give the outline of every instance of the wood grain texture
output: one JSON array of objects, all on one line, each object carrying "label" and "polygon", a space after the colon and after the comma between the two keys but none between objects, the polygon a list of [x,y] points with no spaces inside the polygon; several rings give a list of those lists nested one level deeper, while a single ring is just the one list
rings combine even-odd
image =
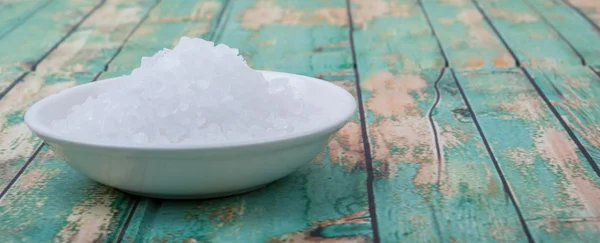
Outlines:
[{"label": "wood grain texture", "polygon": [[[5,223],[0,231],[1,242],[24,241],[46,242],[53,241],[82,241],[93,240],[113,242],[112,238],[130,204],[128,196],[94,183],[72,170],[63,162],[55,159],[50,152],[45,151],[33,160],[28,168],[0,201],[0,221]],[[0,102],[0,156],[2,160],[0,164],[0,188],[4,189],[41,142],[23,123],[23,116],[28,107],[36,101],[51,94],[76,85],[92,81],[115,54],[117,49],[142,18],[154,5],[155,1],[140,0],[136,1],[122,0],[109,0],[95,12],[71,35],[39,64],[37,69],[14,87]]]},{"label": "wood grain texture", "polygon": [[[125,240],[132,242],[180,242],[184,240],[202,242],[289,242],[293,241],[352,242],[371,242],[371,230],[366,192],[366,177],[359,117],[355,116],[334,138],[326,150],[313,161],[292,174],[260,190],[233,197],[201,201],[178,201],[142,200],[127,230]],[[217,41],[240,49],[251,65],[255,68],[294,72],[328,79],[356,94],[352,70],[352,56],[348,41],[348,28],[344,0],[324,1],[287,0],[273,1],[254,1],[232,1],[216,34]],[[173,41],[180,36],[174,35]]]},{"label": "wood grain texture", "polygon": [[492,1],[476,1],[483,11],[489,18],[502,37],[513,51],[522,66],[543,67],[551,67],[563,65],[581,65],[581,61],[574,51],[560,37],[555,31],[549,26],[522,0],[494,0]]},{"label": "wood grain texture", "polygon": [[[513,205],[506,200],[501,181],[489,157],[449,72],[439,79],[440,102],[432,112],[436,129],[435,134],[427,117],[436,100],[435,83],[440,74],[440,70],[410,71],[399,72],[393,69],[375,69],[358,62],[361,84],[376,176],[374,187],[381,242],[425,242],[470,241],[485,242],[526,240]],[[441,157],[437,158],[437,149],[434,135],[438,137]],[[358,60],[364,60],[359,54]]]},{"label": "wood grain texture", "polygon": [[579,66],[581,67],[562,67],[557,69],[547,70],[529,70],[532,76],[544,94],[568,124],[593,158],[596,163],[600,163],[600,106],[597,105],[600,101],[600,79],[593,70],[587,67]]},{"label": "wood grain texture", "polygon": [[8,71],[9,73],[2,76],[0,80],[0,87],[6,87],[17,79],[21,74],[34,68],[41,58],[49,51],[63,38],[70,33],[71,29],[79,23],[84,17],[88,13],[100,4],[103,4],[101,0],[88,1],[86,0],[71,0],[69,1],[53,1],[30,18],[24,22],[16,29],[0,39],[0,72]]},{"label": "wood grain texture", "polygon": [[460,84],[499,164],[517,200],[534,240],[541,242],[595,242],[600,231],[600,222],[596,221],[600,212],[600,179],[594,172],[580,151],[524,74],[520,69],[509,69],[481,72],[461,72],[457,73]]},{"label": "wood grain texture", "polygon": [[13,0],[11,1],[4,1],[0,2],[0,39],[12,31],[17,28],[25,21],[42,9],[53,0],[39,0],[19,1]]},{"label": "wood grain texture", "polygon": [[473,3],[469,1],[429,0],[423,0],[422,3],[430,18],[433,26],[449,61],[449,66],[454,68],[469,69],[487,69],[497,67],[504,67],[515,66],[515,61],[508,50],[505,47]]},{"label": "wood grain texture", "polygon": [[600,32],[580,14],[575,10],[561,1],[551,0],[523,0],[527,3],[529,3],[531,8],[536,10],[538,15],[540,15],[563,36],[582,57],[585,61],[585,64],[592,65],[600,64],[600,45],[596,44],[600,42]]},{"label": "wood grain texture", "polygon": [[124,221],[131,198],[111,188],[103,186],[90,180],[81,174],[74,171],[63,161],[55,159],[51,151],[44,149],[36,158],[6,196],[0,202],[0,232],[0,239],[5,242],[115,242],[117,230]]},{"label": "wood grain texture", "polygon": [[600,26],[600,2],[595,0],[559,0],[569,5],[579,12],[597,26]]},{"label": "wood grain texture", "polygon": [[408,69],[440,68],[445,66],[445,60],[424,14],[417,1],[409,0],[351,0],[354,31],[353,36],[358,56],[370,65],[381,67],[389,66],[398,69]]}]

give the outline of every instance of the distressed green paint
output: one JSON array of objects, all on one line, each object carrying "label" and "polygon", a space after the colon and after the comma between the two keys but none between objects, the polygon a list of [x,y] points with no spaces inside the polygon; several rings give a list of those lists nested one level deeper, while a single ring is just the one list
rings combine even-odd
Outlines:
[{"label": "distressed green paint", "polygon": [[511,48],[523,66],[531,66],[538,67],[568,65],[581,65],[580,60],[567,44],[561,40],[557,33],[552,30],[523,0],[496,0],[492,1],[478,1],[478,3],[505,40]]},{"label": "distressed green paint", "polygon": [[19,27],[18,25],[22,23],[41,9],[43,9],[50,0],[30,0],[26,1],[12,1],[0,2],[0,38],[10,32],[10,31]]},{"label": "distressed green paint", "polygon": [[127,206],[131,204],[132,199],[115,190],[101,185],[90,180],[81,174],[74,171],[63,161],[55,159],[51,151],[43,149],[5,197],[0,202],[0,234],[1,242],[106,242],[115,242],[117,227],[124,222],[127,211]]},{"label": "distressed green paint", "polygon": [[586,62],[586,64],[593,65],[600,64],[600,45],[596,45],[600,42],[600,33],[582,16],[569,6],[560,1],[546,0],[522,0],[530,3],[533,8],[537,9],[538,13],[542,15],[550,24],[555,27],[569,43],[579,52]]},{"label": "distressed green paint", "polygon": [[597,218],[600,213],[600,180],[593,171],[589,164],[559,122],[527,79],[520,69],[511,69],[481,72],[463,72],[457,73],[460,83],[463,88],[482,129],[514,194],[534,239],[541,242],[595,242],[600,231],[600,225],[598,221],[584,219]]},{"label": "distressed green paint", "polygon": [[[367,208],[366,180],[359,119],[356,115],[317,159],[292,174],[261,189],[247,194],[227,198],[199,201],[166,201],[143,199],[125,236],[128,241],[143,242],[178,242],[191,238],[201,242],[258,242],[295,240],[370,241],[371,229]],[[318,16],[319,11],[328,6],[334,9],[343,9],[344,1],[329,1],[329,6],[319,1],[233,1],[225,14],[226,18],[217,33],[219,43],[225,43],[240,49],[254,67],[288,71],[331,79],[350,76],[345,69],[351,67],[351,51],[347,39],[336,35],[348,32],[347,23],[341,23]],[[333,82],[355,93],[353,80],[338,80]],[[277,14],[278,8],[295,15],[297,19],[288,20]],[[291,55],[290,64],[283,64],[279,56]],[[175,41],[180,37],[174,34],[171,41]],[[296,32],[306,33],[311,35],[290,34]],[[310,63],[301,63],[305,60],[315,60]],[[296,44],[286,43],[294,40]]]},{"label": "distressed green paint", "polygon": [[[93,1],[53,1],[23,22],[13,31],[0,38],[0,78],[0,94],[20,76],[31,69],[33,65],[65,35],[68,33],[69,29],[82,19],[84,15],[100,2],[99,0]],[[6,8],[0,8],[0,31],[3,25],[10,26],[18,23],[18,12],[12,12],[10,9],[25,11],[32,8],[41,1],[22,1],[19,3],[4,3]],[[1,14],[5,11],[9,11],[12,14]]]},{"label": "distressed green paint", "polygon": [[581,66],[579,67],[565,67],[549,70],[530,70],[531,74],[543,92],[567,123],[594,159],[596,163],[600,163],[600,105],[600,79],[590,68]]},{"label": "distressed green paint", "polygon": [[440,102],[433,111],[433,116],[436,126],[442,152],[441,181],[438,187],[439,193],[434,203],[437,215],[441,228],[447,231],[444,238],[464,242],[474,241],[481,242],[494,242],[498,241],[517,242],[525,241],[526,237],[518,219],[518,215],[513,205],[507,201],[501,180],[470,117],[463,116],[460,111],[467,108],[457,88],[455,81],[447,69],[445,75],[439,82]]},{"label": "distressed green paint", "polygon": [[33,16],[27,20],[18,28],[0,40],[0,53],[4,53],[0,57],[0,68],[4,69],[5,67],[12,68],[20,67],[24,71],[28,70],[48,51],[62,38],[68,33],[70,29],[80,21],[90,11],[102,1],[98,1],[73,0],[69,1],[53,1]]},{"label": "distressed green paint", "polygon": [[500,40],[495,34],[482,15],[471,1],[463,1],[423,0],[423,5],[429,16],[433,27],[448,58],[449,66],[454,68],[477,69],[487,69],[497,67],[515,66],[515,61]]},{"label": "distressed green paint", "polygon": [[559,0],[565,3],[569,3],[571,5],[575,8],[582,12],[597,25],[600,26],[600,2],[595,0]]},{"label": "distressed green paint", "polygon": [[198,1],[178,0],[176,1],[169,1],[159,4],[146,20],[123,47],[122,51],[108,67],[108,72],[102,74],[101,79],[109,78],[128,74],[140,65],[141,58],[145,56],[151,56],[158,51],[164,48],[171,48],[179,42],[180,37],[185,36],[208,39],[211,35],[216,25],[218,15],[225,0],[210,0]]},{"label": "distressed green paint", "polygon": [[441,70],[430,70],[397,72],[397,70],[377,69],[364,65],[359,61],[359,71],[364,94],[369,94],[364,101],[365,110],[382,117],[378,120],[370,120],[367,124],[376,175],[374,188],[381,242],[431,242],[446,241],[469,242],[520,241],[526,239],[514,207],[506,201],[502,184],[471,119],[457,112],[466,108],[449,72],[445,73],[439,84],[441,100],[432,113],[437,130],[442,157],[441,162],[437,159],[433,133],[427,116],[436,99],[435,83]]},{"label": "distressed green paint", "polygon": [[23,70],[21,68],[15,67],[0,67],[0,93],[4,92],[19,76],[24,74]]},{"label": "distressed green paint", "polygon": [[[409,70],[413,68],[428,67],[443,67],[443,58],[421,11],[415,1],[354,1],[352,12],[356,28],[354,34],[362,92],[375,174],[374,190],[381,242],[494,241],[499,240],[512,241],[525,239],[514,208],[506,202],[501,183],[469,117],[457,116],[454,111],[464,109],[464,105],[452,82],[452,78],[447,72],[440,83],[442,99],[433,114],[442,146],[442,164],[437,160],[433,134],[427,116],[435,101],[436,94],[434,84],[442,69]],[[418,50],[409,60],[414,63],[407,65],[402,55]],[[372,14],[374,8],[370,4],[380,5],[377,9],[397,9]],[[414,45],[429,45],[429,52],[422,52]],[[389,26],[403,26],[403,28],[393,28]],[[400,53],[395,56],[389,53]]]},{"label": "distressed green paint", "polygon": [[7,126],[12,126],[17,125],[22,122],[23,122],[23,120],[22,116],[24,115],[24,111],[22,110],[18,110],[11,113],[7,114],[6,113],[5,119],[6,117],[6,123],[4,124],[5,128]]},{"label": "distressed green paint", "polygon": [[[145,14],[156,4],[157,0],[138,0],[134,1],[112,0],[107,0],[107,2],[93,14],[76,30],[43,61],[37,67],[37,72],[47,72],[51,73],[59,71],[61,72],[86,73],[94,73],[103,72],[108,61],[115,56],[118,49],[124,42],[127,37]],[[117,18],[113,21],[102,21],[108,18]],[[51,74],[47,80],[51,82]]]},{"label": "distressed green paint", "polygon": [[375,1],[369,0],[351,0],[352,6],[351,10],[354,23],[354,37],[357,55],[368,65],[378,69],[390,67],[397,70],[408,69],[439,68],[444,67],[444,61],[442,53],[422,11],[416,1],[379,0]]}]

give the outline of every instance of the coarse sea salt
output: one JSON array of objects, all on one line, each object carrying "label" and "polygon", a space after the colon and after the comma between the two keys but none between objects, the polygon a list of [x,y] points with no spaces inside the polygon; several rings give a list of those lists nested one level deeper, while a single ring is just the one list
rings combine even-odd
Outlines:
[{"label": "coarse sea salt", "polygon": [[212,42],[197,38],[182,37],[173,50],[163,49],[152,56],[142,58],[140,67],[133,70],[131,74],[121,77],[122,87],[88,98],[84,103],[73,106],[65,119],[52,121],[52,125],[59,133],[88,140],[93,140],[119,144],[201,144],[227,141],[244,141],[279,136],[302,131],[326,119],[326,112],[310,102],[285,78],[266,80],[261,73],[249,67],[238,51],[223,44],[216,45]]}]

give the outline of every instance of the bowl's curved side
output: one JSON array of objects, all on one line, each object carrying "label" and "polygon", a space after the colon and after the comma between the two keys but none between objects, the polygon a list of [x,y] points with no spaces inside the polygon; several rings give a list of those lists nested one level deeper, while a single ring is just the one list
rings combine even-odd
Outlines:
[{"label": "bowl's curved side", "polygon": [[112,187],[135,194],[146,195],[163,198],[203,198],[240,192],[267,184],[288,175],[317,156],[329,142],[331,133],[319,135],[301,143],[296,141],[288,142],[282,146],[275,148],[268,146],[251,150],[231,150],[226,153],[208,155],[200,150],[174,151],[163,151],[160,156],[137,151],[117,151],[110,149],[91,149],[78,145],[67,144],[50,139],[46,139],[52,150],[67,162],[69,166],[93,180]]}]

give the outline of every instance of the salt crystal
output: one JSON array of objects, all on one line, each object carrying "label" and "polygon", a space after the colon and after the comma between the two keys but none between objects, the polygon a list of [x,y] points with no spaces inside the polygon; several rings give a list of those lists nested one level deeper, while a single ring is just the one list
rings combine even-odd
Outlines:
[{"label": "salt crystal", "polygon": [[239,54],[239,50],[197,38],[182,37],[178,45],[171,49],[162,49],[150,57],[142,57],[140,67],[133,70],[130,75],[121,77],[123,86],[89,98],[80,104],[75,104],[64,118],[52,122],[52,127],[66,135],[79,137],[84,139],[124,144],[202,144],[223,141],[241,141],[280,136],[304,130],[314,123],[321,122],[326,118],[326,113],[299,95],[286,77],[267,81],[261,73],[250,68]]}]

